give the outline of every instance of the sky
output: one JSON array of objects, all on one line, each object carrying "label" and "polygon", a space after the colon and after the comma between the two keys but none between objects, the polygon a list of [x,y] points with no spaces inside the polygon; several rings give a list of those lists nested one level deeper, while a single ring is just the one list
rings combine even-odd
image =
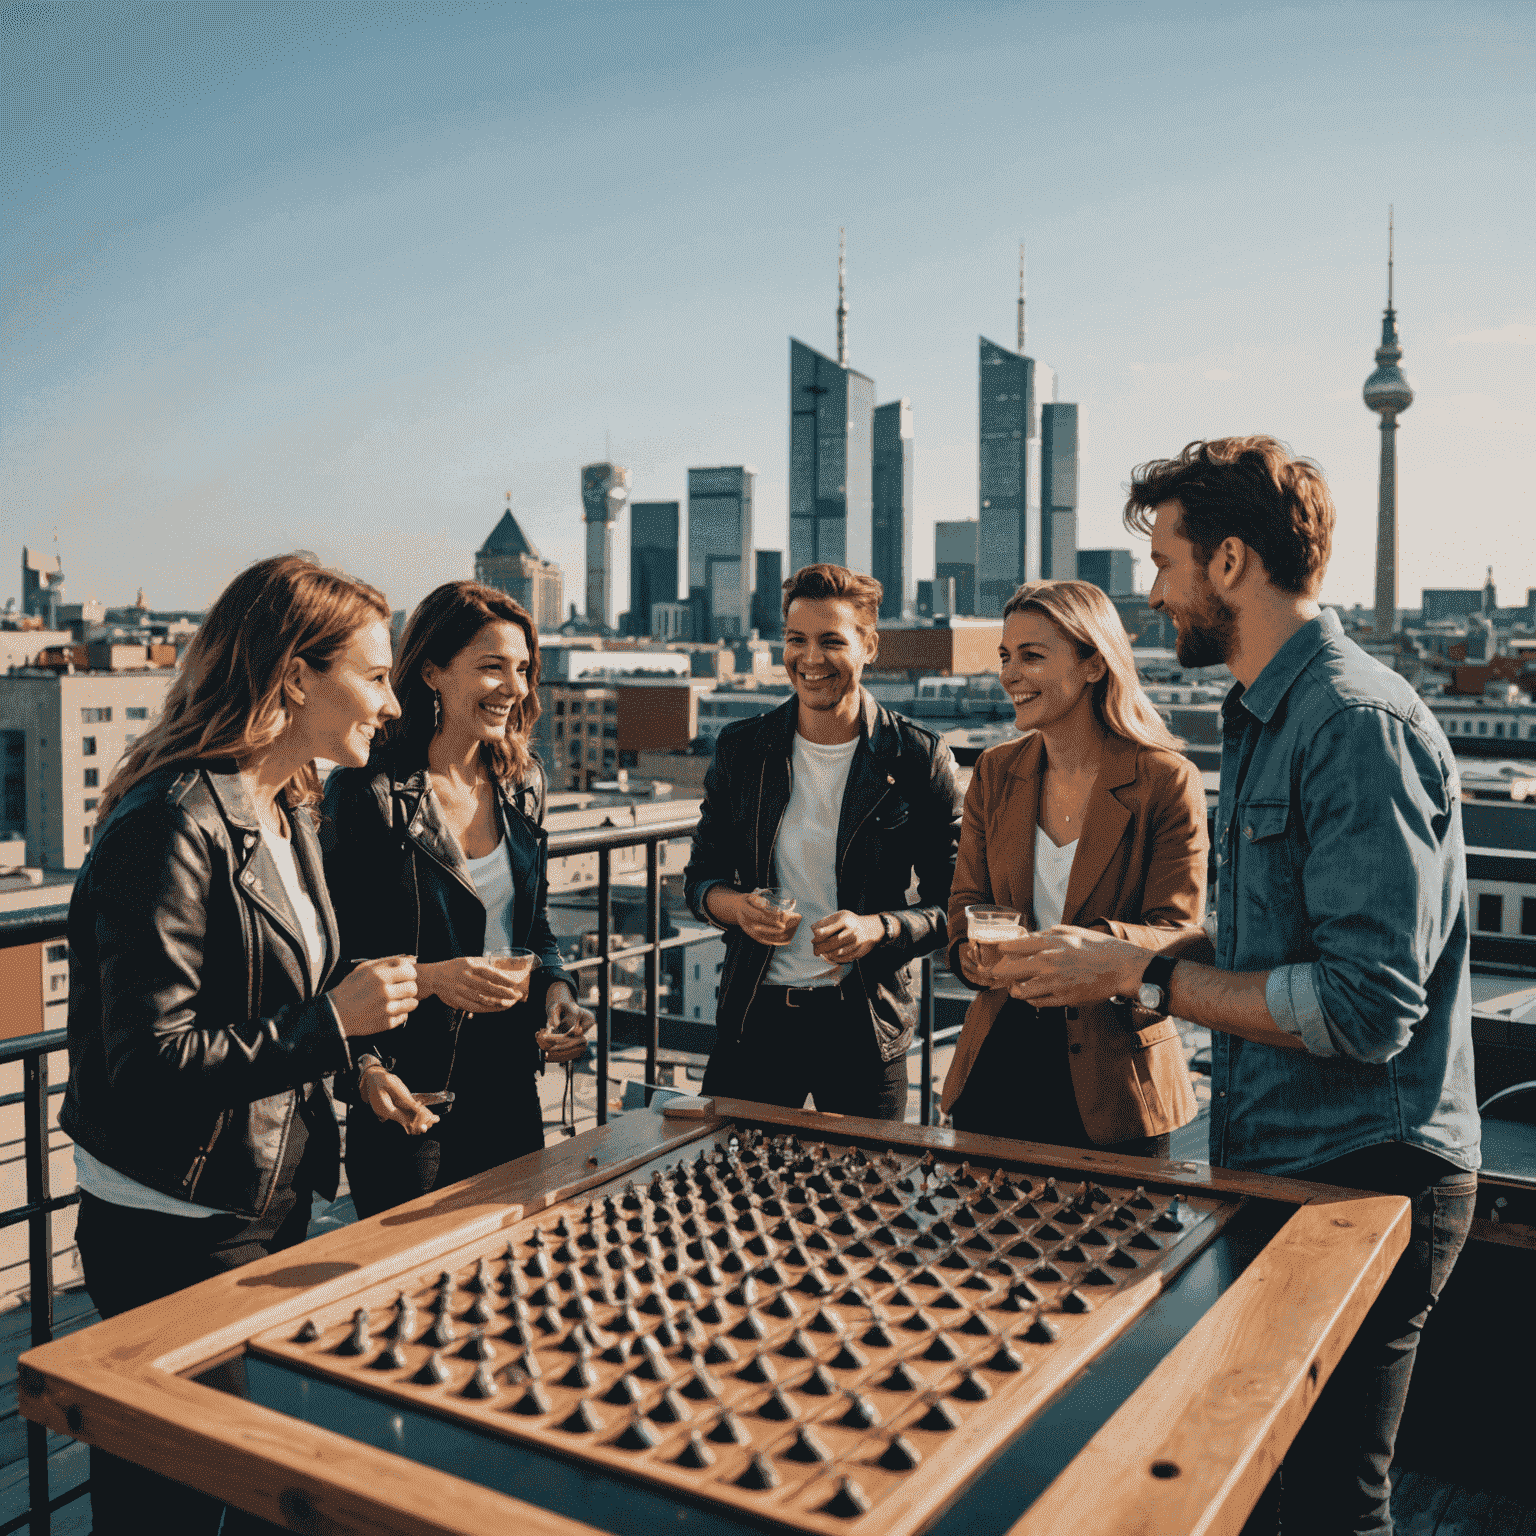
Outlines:
[{"label": "sky", "polygon": [[932,575],[934,521],[977,515],[977,335],[1013,342],[1019,240],[1028,241],[1029,352],[1058,371],[1058,397],[1081,405],[1080,547],[1143,547],[1119,521],[1130,468],[1200,437],[1267,430],[1323,466],[1340,510],[1325,600],[1372,605],[1379,431],[1359,396],[1381,334],[1389,203],[1396,209],[1396,303],[1414,405],[1401,417],[1399,605],[1416,607],[1422,586],[1480,586],[1490,564],[1506,605],[1536,586],[1536,262],[1533,145],[1536,7],[1514,3],[1134,4],[1048,0],[776,4],[563,3],[13,3],[0,7],[0,468],[0,601],[18,593],[21,545],[62,553],[70,599],[201,608],[250,560],[300,547],[383,587],[398,609],[472,569],[473,554],[508,504],[543,554],[565,566],[567,602],[583,597],[579,466],[610,455],[631,469],[636,500],[685,499],[688,467],[747,463],[757,469],[756,547],[786,548],[789,336],[833,352],[838,227],[847,227],[851,363],[915,414],[916,577]]}]

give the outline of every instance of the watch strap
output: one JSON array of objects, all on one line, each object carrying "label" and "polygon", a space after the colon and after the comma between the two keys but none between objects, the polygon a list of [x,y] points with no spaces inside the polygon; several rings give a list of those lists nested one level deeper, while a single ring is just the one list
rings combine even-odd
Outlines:
[{"label": "watch strap", "polygon": [[1173,970],[1177,963],[1177,959],[1164,954],[1157,954],[1149,961],[1142,975],[1142,983],[1154,985],[1162,991],[1165,1007],[1168,1000]]}]

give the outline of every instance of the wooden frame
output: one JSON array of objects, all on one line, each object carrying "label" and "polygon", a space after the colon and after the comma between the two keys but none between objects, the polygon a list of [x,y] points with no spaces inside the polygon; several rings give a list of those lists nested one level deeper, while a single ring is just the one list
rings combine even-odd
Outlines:
[{"label": "wooden frame", "polygon": [[27,1417],[148,1466],[294,1530],[461,1536],[507,1528],[566,1536],[595,1528],[234,1397],[215,1395],[189,1377],[244,1351],[248,1339],[304,1317],[447,1250],[486,1236],[713,1132],[730,1118],[979,1160],[1031,1161],[1091,1178],[1119,1179],[1197,1194],[1259,1197],[1297,1207],[1281,1231],[1017,1523],[1011,1535],[1237,1532],[1408,1241],[1409,1205],[1405,1199],[1335,1190],[1298,1181],[985,1138],[940,1129],[810,1114],[722,1098],[711,1120],[665,1119],[659,1112],[633,1112],[603,1128],[29,1352],[20,1358],[20,1406]]}]

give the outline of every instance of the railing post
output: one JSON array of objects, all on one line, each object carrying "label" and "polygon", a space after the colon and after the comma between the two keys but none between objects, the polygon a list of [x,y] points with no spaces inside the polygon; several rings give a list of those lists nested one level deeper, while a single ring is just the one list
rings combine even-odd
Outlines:
[{"label": "railing post", "polygon": [[658,839],[653,836],[647,845],[646,888],[646,933],[647,949],[645,961],[646,1019],[646,1047],[644,1104],[649,1109],[653,1098],[652,1084],[658,1081],[659,1020],[660,864],[660,848]]},{"label": "railing post", "polygon": [[597,968],[598,987],[597,1010],[597,1093],[596,1122],[599,1126],[607,1124],[611,1035],[611,962],[609,958],[611,934],[611,852],[608,846],[599,848],[598,909],[598,946],[599,964]]},{"label": "railing post", "polygon": [[[48,1053],[42,1050],[25,1058],[23,1069],[25,1099],[23,1109],[26,1183],[28,1204],[44,1207],[29,1217],[29,1284],[31,1295],[31,1336],[34,1347],[53,1339],[53,1294],[52,1213],[46,1208],[51,1195],[48,1124]],[[33,1536],[48,1536],[51,1526],[46,1428],[29,1420],[26,1429],[28,1468],[29,1530]]]},{"label": "railing post", "polygon": [[932,955],[924,955],[921,964],[920,1012],[919,1028],[921,1041],[920,1066],[921,1076],[919,1090],[919,1121],[922,1126],[932,1125],[932,1082],[933,1060],[934,999]]}]

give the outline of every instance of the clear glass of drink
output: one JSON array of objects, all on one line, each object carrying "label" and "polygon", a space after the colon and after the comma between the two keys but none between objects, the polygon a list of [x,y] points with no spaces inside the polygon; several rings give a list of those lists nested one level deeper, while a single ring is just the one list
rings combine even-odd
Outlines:
[{"label": "clear glass of drink", "polygon": [[515,979],[524,980],[530,976],[537,958],[532,951],[499,942],[487,942],[483,949],[483,956],[493,962],[498,969],[507,973]]},{"label": "clear glass of drink", "polygon": [[983,971],[990,971],[1000,958],[999,943],[1020,937],[1025,931],[1021,914],[1017,911],[994,906],[974,905],[966,908],[967,936],[976,947],[978,964]]},{"label": "clear glass of drink", "polygon": [[780,946],[790,943],[801,921],[801,915],[795,911],[796,898],[782,887],[762,887],[753,891],[751,895],[764,903],[779,917],[783,926],[782,937],[770,942]]}]

